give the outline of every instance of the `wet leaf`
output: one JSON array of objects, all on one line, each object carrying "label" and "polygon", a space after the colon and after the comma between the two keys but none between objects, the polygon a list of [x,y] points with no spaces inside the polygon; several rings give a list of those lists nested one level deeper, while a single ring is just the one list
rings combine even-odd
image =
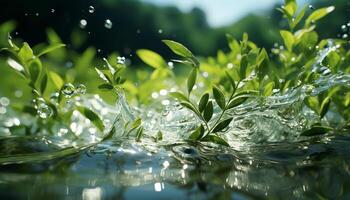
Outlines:
[{"label": "wet leaf", "polygon": [[200,112],[199,114],[196,109],[190,102],[184,101],[180,103],[181,105],[189,109],[194,112],[197,116],[200,116]]},{"label": "wet leaf", "polygon": [[214,135],[208,135],[201,140],[204,141],[215,143],[220,145],[229,146],[229,144],[222,138],[218,136]]},{"label": "wet leaf", "polygon": [[200,125],[194,132],[193,131],[189,137],[190,140],[199,140],[203,137],[204,133],[204,129],[203,125]]},{"label": "wet leaf", "polygon": [[266,97],[271,96],[272,93],[274,88],[275,83],[273,82],[269,82],[269,83],[265,85],[263,91],[263,95]]},{"label": "wet leaf", "polygon": [[203,112],[208,102],[209,98],[209,94],[207,93],[206,93],[203,95],[202,96],[198,104],[198,110],[201,112]]},{"label": "wet leaf", "polygon": [[293,34],[290,32],[285,30],[281,30],[280,33],[283,39],[284,43],[288,50],[289,51],[291,52],[294,44],[295,43],[295,39]]},{"label": "wet leaf", "polygon": [[179,100],[184,101],[188,101],[188,99],[183,93],[179,92],[174,92],[170,93],[170,95],[171,96]]},{"label": "wet leaf", "polygon": [[319,126],[314,126],[309,129],[301,133],[301,136],[310,136],[321,135],[325,134],[333,129],[329,128],[331,127]]},{"label": "wet leaf", "polygon": [[194,68],[193,68],[187,80],[187,86],[188,94],[190,94],[196,82],[197,74],[197,70]]},{"label": "wet leaf", "polygon": [[329,97],[325,98],[322,102],[319,113],[321,119],[323,118],[329,109],[329,108],[331,101]]},{"label": "wet leaf", "polygon": [[315,11],[307,18],[305,24],[307,28],[310,24],[315,22],[320,19],[324,17],[333,11],[334,11],[335,7],[333,6],[329,6],[331,7],[322,8],[318,9]]},{"label": "wet leaf", "polygon": [[42,65],[39,59],[35,59],[30,62],[29,67],[28,67],[32,82],[35,83],[39,77],[40,74],[42,69]]},{"label": "wet leaf", "polygon": [[230,118],[226,119],[222,121],[216,125],[212,132],[214,133],[222,131],[224,129],[229,125],[233,118]]},{"label": "wet leaf", "polygon": [[232,76],[226,71],[225,72],[226,76],[230,83],[233,90],[234,90],[233,93],[235,92],[236,86],[235,82]]},{"label": "wet leaf", "polygon": [[167,64],[163,58],[158,54],[157,53],[150,50],[142,49],[138,50],[137,49],[136,53],[142,61],[146,63],[148,65],[152,67],[157,69],[160,68],[166,68],[167,66]]},{"label": "wet leaf", "polygon": [[28,44],[29,43],[24,42],[22,47],[19,52],[18,55],[22,60],[22,61],[26,62],[34,58],[34,55],[32,50]]},{"label": "wet leaf", "polygon": [[53,44],[48,46],[40,51],[38,55],[36,56],[38,57],[42,56],[55,50],[60,48],[65,47],[65,44],[56,43],[58,44]]},{"label": "wet leaf", "polygon": [[223,111],[225,108],[226,103],[225,101],[225,97],[223,93],[217,86],[213,86],[213,95],[215,99],[216,102]]},{"label": "wet leaf", "polygon": [[140,142],[143,135],[143,131],[144,131],[143,127],[139,127],[137,130],[136,137],[136,141],[139,142]]},{"label": "wet leaf", "polygon": [[85,107],[79,106],[78,105],[77,109],[81,114],[91,121],[95,126],[97,128],[101,131],[105,130],[104,129],[104,126],[102,121],[98,115],[96,113],[89,109]]},{"label": "wet leaf", "polygon": [[212,117],[213,113],[213,105],[212,101],[209,101],[207,104],[205,109],[203,113],[203,117],[207,123],[208,122],[209,122]]},{"label": "wet leaf", "polygon": [[56,89],[60,90],[58,89],[61,89],[64,84],[64,82],[60,75],[52,71],[49,71],[49,76],[56,88]]},{"label": "wet leaf", "polygon": [[239,75],[241,80],[245,79],[246,77],[247,70],[248,66],[248,59],[246,55],[242,56],[240,64],[240,70]]},{"label": "wet leaf", "polygon": [[247,99],[251,97],[251,95],[239,95],[241,96],[237,96],[230,101],[227,107],[227,109],[230,109],[238,106],[245,102]]},{"label": "wet leaf", "polygon": [[43,95],[45,91],[47,86],[47,80],[48,78],[46,72],[43,76],[42,81],[41,79],[40,90]]},{"label": "wet leaf", "polygon": [[194,57],[194,56],[190,50],[189,50],[183,45],[177,42],[170,40],[162,40],[162,42],[164,42],[174,53],[178,55],[186,58],[190,58]]}]

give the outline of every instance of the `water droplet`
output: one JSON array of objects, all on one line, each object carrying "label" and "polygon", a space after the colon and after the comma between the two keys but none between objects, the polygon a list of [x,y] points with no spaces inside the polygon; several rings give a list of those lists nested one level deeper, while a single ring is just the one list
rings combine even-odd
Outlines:
[{"label": "water droplet", "polygon": [[347,26],[346,25],[342,25],[341,28],[342,31],[345,32],[348,30]]},{"label": "water droplet", "polygon": [[91,14],[95,12],[95,8],[93,6],[89,6],[89,10],[88,10],[90,14],[91,12]]},{"label": "water droplet", "polygon": [[62,89],[62,91],[66,96],[70,96],[74,94],[75,90],[74,86],[70,83],[68,83],[64,85]]},{"label": "water droplet", "polygon": [[77,93],[81,94],[85,94],[87,89],[85,85],[81,84],[79,84],[76,89]]},{"label": "water droplet", "polygon": [[56,93],[52,93],[50,97],[50,99],[51,103],[56,104],[58,102],[59,94],[58,92],[54,92]]},{"label": "water droplet", "polygon": [[39,16],[39,13],[34,14],[37,16]]},{"label": "water droplet", "polygon": [[1,97],[0,100],[0,105],[5,107],[9,105],[10,104],[10,100],[9,99],[5,97]]},{"label": "water droplet", "polygon": [[159,34],[162,34],[163,32],[162,28],[161,30],[160,28],[158,31]]},{"label": "water droplet", "polygon": [[228,63],[227,66],[228,69],[232,69],[233,68],[233,64],[232,63]]},{"label": "water droplet", "polygon": [[173,69],[174,67],[174,63],[172,62],[168,62],[168,65],[170,69]]},{"label": "water droplet", "polygon": [[140,34],[141,32],[140,28],[139,30],[138,28],[136,31],[137,34]]},{"label": "water droplet", "polygon": [[0,107],[0,114],[5,114],[7,111],[5,107]]},{"label": "water droplet", "polygon": [[54,13],[55,11],[55,9],[51,9],[51,13]]},{"label": "water droplet", "polygon": [[80,28],[84,29],[87,25],[87,21],[85,19],[81,19],[79,24]]},{"label": "water droplet", "polygon": [[117,59],[117,63],[120,64],[124,65],[125,63],[126,58],[124,57],[119,57],[118,55]]},{"label": "water droplet", "polygon": [[349,23],[348,21],[347,26],[350,27],[350,22]]},{"label": "water droplet", "polygon": [[104,26],[106,27],[104,28],[111,29],[113,24],[112,23],[110,19],[106,19],[105,22]]},{"label": "water droplet", "polygon": [[342,38],[345,39],[349,38],[348,37],[348,34],[343,34]]},{"label": "water droplet", "polygon": [[14,94],[15,96],[15,97],[19,98],[23,96],[23,91],[21,90],[16,90]]},{"label": "water droplet", "polygon": [[47,105],[43,103],[41,103],[38,105],[37,112],[40,118],[45,119],[49,118],[52,114],[52,109]]},{"label": "water droplet", "polygon": [[308,8],[313,10],[315,8],[311,5],[307,6],[310,7]]}]

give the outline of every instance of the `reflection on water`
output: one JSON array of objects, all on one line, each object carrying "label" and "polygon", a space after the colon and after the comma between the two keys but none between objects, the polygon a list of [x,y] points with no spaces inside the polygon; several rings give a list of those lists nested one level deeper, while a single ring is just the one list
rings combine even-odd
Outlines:
[{"label": "reflection on water", "polygon": [[0,181],[0,195],[5,199],[19,198],[24,199],[41,199],[49,197],[56,199],[232,199],[295,199],[350,199],[350,144],[350,137],[339,137],[289,144],[281,144],[277,143],[252,147],[250,153],[235,151],[231,149],[199,144],[190,144],[186,143],[159,147],[157,151],[150,151],[140,145],[136,145],[124,140],[105,142],[76,154],[48,161],[29,163],[5,165],[1,166]]}]

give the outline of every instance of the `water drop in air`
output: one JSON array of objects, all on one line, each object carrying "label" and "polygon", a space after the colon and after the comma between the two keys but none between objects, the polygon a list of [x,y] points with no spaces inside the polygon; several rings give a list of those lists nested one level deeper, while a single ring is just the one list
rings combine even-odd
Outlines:
[{"label": "water drop in air", "polygon": [[75,90],[74,86],[70,83],[68,83],[64,85],[62,89],[62,92],[67,96],[72,96],[70,95],[74,94]]},{"label": "water drop in air", "polygon": [[87,25],[87,21],[85,19],[81,19],[80,22],[79,27],[80,25],[80,28],[84,29]]},{"label": "water drop in air", "polygon": [[107,19],[105,21],[105,25],[104,23],[105,28],[110,29],[111,29],[113,24],[112,24],[111,20]]},{"label": "water drop in air", "polygon": [[44,103],[41,103],[38,105],[37,112],[40,118],[45,119],[51,116],[52,114],[52,110],[49,106]]},{"label": "water drop in air", "polygon": [[342,31],[345,32],[348,30],[346,25],[342,25],[341,28]]},{"label": "water drop in air", "polygon": [[310,8],[308,9],[313,9],[315,8],[311,5],[307,6]]},{"label": "water drop in air", "polygon": [[51,13],[54,13],[55,11],[55,9],[51,9]]},{"label": "water drop in air", "polygon": [[95,12],[95,8],[93,6],[89,6],[89,13],[91,13],[91,14]]},{"label": "water drop in air", "polygon": [[162,34],[163,32],[162,28],[161,30],[160,28],[158,31],[159,34]]},{"label": "water drop in air", "polygon": [[81,94],[85,94],[87,89],[85,85],[81,84],[79,84],[76,89],[77,93]]},{"label": "water drop in air", "polygon": [[120,64],[125,64],[125,59],[126,61],[125,57],[117,57],[117,63]]}]

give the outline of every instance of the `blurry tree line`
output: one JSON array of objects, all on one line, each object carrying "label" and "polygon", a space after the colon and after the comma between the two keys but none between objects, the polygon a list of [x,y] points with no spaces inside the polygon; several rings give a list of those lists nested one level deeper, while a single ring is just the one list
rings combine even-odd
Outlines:
[{"label": "blurry tree line", "polygon": [[[113,51],[117,51],[126,56],[133,54],[135,50],[142,48],[154,49],[164,55],[171,55],[160,41],[165,38],[175,40],[185,44],[197,54],[206,56],[216,54],[217,49],[226,49],[226,42],[225,33],[230,33],[239,39],[243,32],[247,32],[251,40],[262,46],[269,48],[276,42],[281,41],[278,30],[288,25],[282,19],[281,14],[275,8],[250,14],[229,26],[218,28],[213,28],[208,25],[204,12],[196,7],[188,13],[182,13],[177,7],[160,7],[146,3],[142,3],[136,0],[101,0],[97,1],[87,0],[58,0],[54,1],[40,0],[31,1],[25,0],[3,0],[0,9],[0,23],[10,20],[16,21],[17,25],[16,32],[11,36],[21,38],[33,45],[41,42],[46,41],[46,31],[49,26],[55,30],[62,39],[69,47],[80,50],[92,45],[101,50],[100,54],[104,55]],[[313,2],[309,12],[319,7],[332,5],[336,6],[336,10],[318,27],[322,37],[340,37],[342,32],[341,25],[349,22],[350,4],[345,0],[318,0]],[[104,28],[105,19],[110,19],[113,24],[111,29]],[[85,28],[80,28],[79,23],[83,18],[88,22]],[[93,14],[89,12],[89,6],[93,6],[95,10]]]}]

